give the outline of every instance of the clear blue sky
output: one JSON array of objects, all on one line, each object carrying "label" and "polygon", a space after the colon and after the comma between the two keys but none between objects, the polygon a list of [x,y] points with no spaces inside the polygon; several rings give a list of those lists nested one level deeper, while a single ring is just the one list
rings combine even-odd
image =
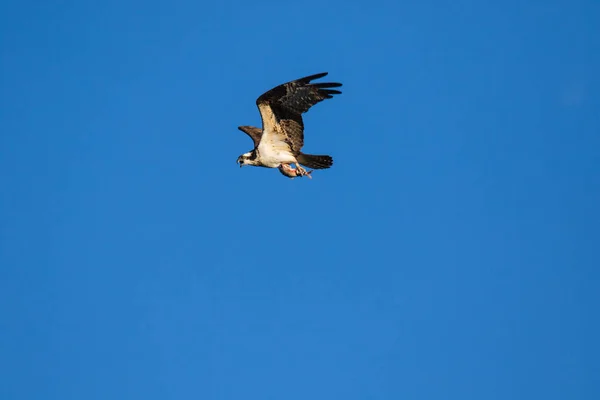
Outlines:
[{"label": "clear blue sky", "polygon": [[[600,5],[599,1],[430,1],[172,2],[112,1],[10,1],[0,4],[0,398],[8,400],[202,399],[207,400],[600,399],[599,247],[600,243]],[[344,85],[342,95],[317,105],[306,114],[306,152],[332,154],[336,163],[331,170],[314,172],[314,179],[287,179],[274,170],[238,167],[234,161],[253,144],[236,126],[261,124],[254,99],[276,84],[324,70]]]}]

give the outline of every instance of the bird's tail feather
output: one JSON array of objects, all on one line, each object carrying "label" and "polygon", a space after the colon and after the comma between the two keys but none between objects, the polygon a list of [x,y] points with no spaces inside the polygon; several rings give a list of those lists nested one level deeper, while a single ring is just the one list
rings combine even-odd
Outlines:
[{"label": "bird's tail feather", "polygon": [[332,166],[333,162],[332,156],[324,155],[312,155],[300,153],[296,158],[298,162],[306,167],[314,169],[326,169]]}]

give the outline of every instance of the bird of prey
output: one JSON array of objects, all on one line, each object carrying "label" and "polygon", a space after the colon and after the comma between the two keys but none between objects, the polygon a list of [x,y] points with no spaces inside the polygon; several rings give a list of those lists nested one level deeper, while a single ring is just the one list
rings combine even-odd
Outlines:
[{"label": "bird of prey", "polygon": [[312,155],[301,152],[304,142],[304,126],[302,114],[307,112],[312,106],[341,92],[331,88],[343,86],[341,83],[311,83],[311,81],[324,77],[329,73],[324,72],[295,80],[279,85],[261,95],[256,101],[262,120],[262,129],[251,126],[239,126],[238,129],[247,134],[254,141],[254,149],[239,156],[237,162],[241,167],[247,165],[271,168],[278,168],[281,173],[290,178],[307,176],[311,178],[311,171],[307,171],[301,165],[314,169],[325,169],[331,167],[333,160],[329,155]]}]

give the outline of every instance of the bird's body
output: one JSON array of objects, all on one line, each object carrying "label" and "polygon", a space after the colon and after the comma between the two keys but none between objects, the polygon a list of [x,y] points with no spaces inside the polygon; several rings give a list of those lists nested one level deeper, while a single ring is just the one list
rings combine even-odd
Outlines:
[{"label": "bird's body", "polygon": [[311,84],[310,81],[323,77],[328,73],[322,73],[291,81],[275,87],[261,95],[256,101],[262,120],[262,129],[250,126],[239,126],[238,128],[252,138],[254,145],[254,149],[239,156],[237,161],[241,166],[248,165],[270,168],[278,168],[282,174],[291,178],[299,176],[310,176],[311,171],[307,172],[301,165],[315,169],[322,169],[329,168],[333,162],[332,158],[327,155],[309,155],[301,152],[304,142],[304,127],[302,115],[319,102],[342,92],[328,88],[341,86],[341,83],[325,83]]}]

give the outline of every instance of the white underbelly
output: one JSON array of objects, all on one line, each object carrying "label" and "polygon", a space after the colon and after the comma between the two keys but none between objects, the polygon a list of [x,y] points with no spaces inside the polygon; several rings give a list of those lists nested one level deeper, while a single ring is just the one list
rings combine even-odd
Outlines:
[{"label": "white underbelly", "polygon": [[261,163],[267,167],[273,168],[277,168],[283,163],[287,164],[296,162],[296,158],[289,151],[281,150],[274,149],[269,146],[259,146],[258,150]]},{"label": "white underbelly", "polygon": [[283,163],[293,163],[297,161],[291,151],[289,144],[284,139],[283,135],[268,128],[263,131],[263,135],[257,149],[261,161],[264,166],[272,168],[277,168]]}]

